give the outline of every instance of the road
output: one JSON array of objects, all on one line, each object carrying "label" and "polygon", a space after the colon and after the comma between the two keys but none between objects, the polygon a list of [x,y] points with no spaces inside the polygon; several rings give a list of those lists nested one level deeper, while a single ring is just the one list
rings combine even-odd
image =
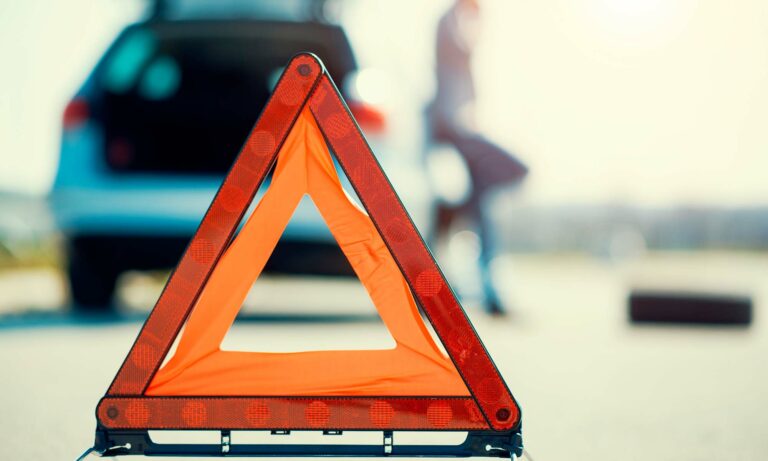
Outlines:
[{"label": "road", "polygon": [[[470,307],[470,317],[523,408],[525,444],[535,460],[702,460],[706,459],[763,460],[768,452],[768,336],[763,311],[768,289],[768,257],[745,254],[713,256],[664,255],[625,265],[578,257],[529,256],[500,261],[495,274],[513,313],[506,319],[493,319]],[[139,321],[82,324],[74,321],[9,321],[7,316],[0,324],[0,409],[0,460],[71,460],[93,441],[94,409],[138,331]],[[291,281],[302,288],[285,292],[287,281],[274,280],[257,285],[247,309],[277,313],[303,305],[289,323],[271,316],[235,324],[224,346],[268,350],[300,350],[306,348],[385,347],[390,340],[382,324],[377,322],[362,290],[353,283],[324,284],[314,280]],[[713,279],[719,288],[745,290],[756,296],[755,322],[748,328],[633,326],[626,321],[626,287],[641,283],[692,283],[711,288]],[[56,305],[62,295],[58,275],[39,271],[24,274],[0,273],[2,300],[23,300],[23,290],[35,290],[28,299],[35,306]],[[125,298],[137,306],[150,303],[158,288],[139,276],[126,287]],[[333,321],[302,321],[299,313],[334,313]]]}]

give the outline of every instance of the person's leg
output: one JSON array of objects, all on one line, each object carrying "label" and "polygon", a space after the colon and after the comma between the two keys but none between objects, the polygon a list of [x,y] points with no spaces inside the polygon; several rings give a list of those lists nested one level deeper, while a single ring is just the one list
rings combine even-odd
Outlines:
[{"label": "person's leg", "polygon": [[484,307],[490,314],[501,315],[506,313],[493,280],[491,263],[496,253],[495,237],[489,211],[487,207],[487,194],[482,194],[474,194],[466,205],[464,214],[478,235],[479,247],[478,271],[482,290]]},{"label": "person's leg", "polygon": [[528,173],[528,167],[511,152],[480,135],[470,134],[456,139],[455,145],[464,157],[473,179],[473,186],[480,194],[484,194],[487,190],[499,187],[504,187],[520,183]]},{"label": "person's leg", "polygon": [[484,295],[484,303],[489,313],[496,314],[504,314],[504,309],[493,280],[491,267],[491,263],[496,253],[495,237],[488,200],[494,191],[520,183],[527,173],[527,167],[513,155],[479,135],[469,135],[456,140],[456,146],[465,158],[472,180],[472,194],[465,208],[465,213],[472,223],[478,234],[480,245],[479,271]]}]

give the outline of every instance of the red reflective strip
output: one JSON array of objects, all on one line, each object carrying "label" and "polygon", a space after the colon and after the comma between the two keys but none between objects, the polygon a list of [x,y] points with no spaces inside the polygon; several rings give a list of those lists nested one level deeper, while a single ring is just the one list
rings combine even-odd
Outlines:
[{"label": "red reflective strip", "polygon": [[292,59],[212,203],[139,335],[106,395],[141,395],[161,363],[215,265],[222,254],[273,161],[276,154],[323,70],[322,64],[313,55],[301,54]]},{"label": "red reflective strip", "polygon": [[519,421],[519,408],[466,315],[411,220],[329,77],[325,74],[308,103],[324,136],[402,271],[419,303],[493,429],[506,430],[515,427]]},{"label": "red reflective strip", "polygon": [[277,429],[308,430],[319,429],[364,430],[487,430],[488,426],[474,399],[462,397],[353,397],[195,397],[191,398],[161,397],[104,397],[97,409],[97,416],[100,423],[108,429],[222,429],[262,430]]}]

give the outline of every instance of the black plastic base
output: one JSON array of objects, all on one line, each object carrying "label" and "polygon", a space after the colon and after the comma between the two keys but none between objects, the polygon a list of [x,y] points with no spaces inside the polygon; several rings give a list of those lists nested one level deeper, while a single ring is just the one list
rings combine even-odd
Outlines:
[{"label": "black plastic base", "polygon": [[[101,429],[96,431],[95,449],[104,456],[133,455],[158,456],[259,456],[268,457],[339,456],[372,457],[386,456],[401,457],[469,457],[476,456],[506,458],[521,456],[523,447],[520,432],[470,431],[463,443],[456,445],[398,445],[394,440],[392,431],[383,431],[382,444],[360,445],[327,444],[317,445],[283,444],[230,444],[230,431],[222,431],[222,444],[162,444],[152,441],[147,430],[114,431]],[[338,434],[338,431],[329,433]]]}]

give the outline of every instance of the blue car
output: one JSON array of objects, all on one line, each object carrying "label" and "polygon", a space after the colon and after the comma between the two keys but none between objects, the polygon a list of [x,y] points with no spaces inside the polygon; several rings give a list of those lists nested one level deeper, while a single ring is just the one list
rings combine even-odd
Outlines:
[{"label": "blue car", "polygon": [[[342,27],[313,20],[278,21],[259,19],[153,19],[129,26],[114,41],[64,111],[60,162],[50,199],[55,220],[65,237],[70,287],[74,306],[86,310],[111,308],[117,281],[122,272],[174,267],[259,114],[285,64],[296,52],[309,51],[320,56],[334,80],[339,84],[379,159],[422,233],[431,234],[437,203],[424,176],[423,146],[419,138],[406,138],[390,131],[389,123],[396,115],[363,99],[354,91],[366,71],[358,69],[352,48]],[[310,200],[301,203],[265,270],[274,272],[351,275],[351,269]]]}]

